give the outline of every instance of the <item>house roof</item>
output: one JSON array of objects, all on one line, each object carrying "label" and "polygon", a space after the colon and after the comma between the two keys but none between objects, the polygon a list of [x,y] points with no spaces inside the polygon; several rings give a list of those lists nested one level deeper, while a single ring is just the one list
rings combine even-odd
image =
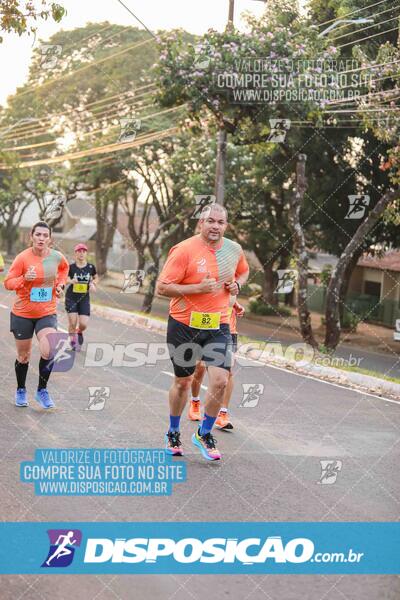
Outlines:
[{"label": "house roof", "polygon": [[97,228],[96,220],[91,218],[82,218],[78,223],[71,228],[68,232],[54,233],[53,237],[62,239],[63,240],[70,240],[84,242],[88,241],[94,238]]},{"label": "house roof", "polygon": [[366,255],[360,258],[357,264],[358,266],[384,270],[400,272],[400,250],[394,250],[386,253],[382,258],[374,256],[370,256]]},{"label": "house roof", "polygon": [[90,201],[83,197],[78,197],[80,198],[75,198],[67,202],[65,206],[66,209],[69,213],[72,218],[90,217],[95,218],[95,209],[93,205]]}]

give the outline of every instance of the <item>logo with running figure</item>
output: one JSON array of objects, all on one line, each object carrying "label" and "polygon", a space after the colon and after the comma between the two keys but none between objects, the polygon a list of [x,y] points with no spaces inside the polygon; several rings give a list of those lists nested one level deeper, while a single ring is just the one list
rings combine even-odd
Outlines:
[{"label": "logo with running figure", "polygon": [[134,118],[120,118],[120,133],[118,141],[121,142],[127,142],[134,141],[136,137],[138,131],[141,127],[141,120]]},{"label": "logo with running figure", "polygon": [[259,402],[259,400],[262,395],[264,391],[264,384],[260,384],[256,383],[257,384],[242,384],[243,392],[243,396],[241,401],[239,405],[238,404],[239,408],[253,408],[257,406]]},{"label": "logo with running figure", "polygon": [[363,217],[369,205],[370,201],[370,195],[349,195],[348,197],[349,201],[349,205],[347,214],[345,215],[345,219],[353,219],[357,220]]},{"label": "logo with running figure", "polygon": [[279,294],[287,294],[291,293],[294,287],[297,280],[298,274],[296,270],[290,269],[283,269],[277,271],[279,280],[278,281],[277,286],[274,293]]},{"label": "logo with running figure", "polygon": [[54,372],[65,372],[70,370],[73,366],[75,358],[75,353],[70,344],[70,339],[68,333],[58,332],[57,332],[47,334],[47,338],[50,348],[50,363]]},{"label": "logo with running figure", "polygon": [[85,410],[93,410],[97,411],[99,410],[103,410],[107,399],[109,399],[110,395],[110,387],[106,386],[88,386],[89,395],[89,399],[87,407]]},{"label": "logo with running figure", "polygon": [[145,275],[145,270],[124,270],[124,280],[122,288],[120,292],[123,293],[135,293],[139,292],[140,288],[143,284],[143,282]]},{"label": "logo with running figure", "polygon": [[319,481],[316,483],[326,485],[330,485],[335,483],[338,475],[342,468],[342,460],[320,460],[321,470],[321,475]]},{"label": "logo with running figure", "polygon": [[285,141],[286,135],[290,128],[291,123],[290,119],[280,118],[269,118],[270,126],[270,132],[266,141],[273,143],[282,143]]},{"label": "logo with running figure", "polygon": [[216,203],[216,199],[215,195],[207,194],[209,195],[195,195],[195,199],[196,205],[194,210],[190,218],[193,219],[199,219],[204,217],[204,211],[209,207]]},{"label": "logo with running figure", "polygon": [[50,542],[50,546],[47,557],[41,566],[45,568],[52,567],[58,568],[69,566],[72,562],[74,557],[75,549],[81,545],[82,537],[82,533],[80,530],[56,529],[49,529],[47,532]]}]

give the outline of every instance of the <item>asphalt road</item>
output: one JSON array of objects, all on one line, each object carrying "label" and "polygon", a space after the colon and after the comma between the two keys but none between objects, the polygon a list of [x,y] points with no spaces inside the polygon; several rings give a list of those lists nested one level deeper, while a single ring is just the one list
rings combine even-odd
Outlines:
[{"label": "asphalt road", "polygon": [[[346,343],[340,343],[333,355],[342,359],[351,365],[366,369],[392,377],[400,378],[400,354],[389,350],[385,352],[377,352],[353,346]],[[261,323],[245,318],[239,322],[239,333],[252,339],[268,342],[280,342],[283,347],[293,343],[298,343],[302,341],[300,335],[294,330],[266,323]],[[128,310],[140,310],[143,299],[142,295],[121,293],[117,288],[102,286],[96,294],[95,300],[103,304],[112,305]],[[168,301],[162,298],[156,298],[153,304],[152,315],[166,317],[168,313]]]},{"label": "asphalt road", "polygon": [[[216,434],[224,459],[209,465],[189,442],[196,425],[184,418],[182,435],[186,453],[184,459],[188,470],[186,483],[176,484],[170,497],[36,497],[31,485],[19,482],[19,462],[32,459],[36,448],[65,447],[162,447],[168,418],[167,398],[172,369],[168,361],[146,367],[84,367],[85,349],[77,355],[73,369],[64,373],[53,373],[49,386],[57,407],[47,413],[35,405],[33,398],[37,377],[38,352],[35,346],[28,377],[28,388],[31,404],[27,410],[14,407],[14,341],[8,330],[10,295],[0,291],[1,371],[2,376],[0,501],[3,520],[12,521],[383,521],[399,520],[400,481],[398,477],[400,408],[398,404],[275,368],[258,365],[250,361],[236,370],[236,385],[231,409],[235,430]],[[396,576],[136,576],[24,576],[0,576],[1,599],[54,599],[95,600],[141,598],[155,600],[219,599],[320,600],[396,600],[400,593],[400,579]],[[117,344],[160,342],[163,336],[92,316],[86,342]],[[102,411],[87,411],[89,397],[88,386],[110,386],[110,396]],[[319,485],[322,459],[342,460],[342,468],[334,485]],[[254,408],[240,408],[242,384],[264,385],[264,391]]]}]

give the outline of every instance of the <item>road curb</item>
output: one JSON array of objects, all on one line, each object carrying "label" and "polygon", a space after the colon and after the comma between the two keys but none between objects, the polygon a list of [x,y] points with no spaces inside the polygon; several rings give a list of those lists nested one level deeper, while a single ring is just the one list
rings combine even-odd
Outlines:
[{"label": "road curb", "polygon": [[[284,357],[275,356],[267,356],[259,349],[255,347],[249,348],[250,344],[242,344],[237,353],[244,358],[255,360],[263,364],[282,367],[300,374],[312,376],[319,379],[355,388],[378,395],[389,395],[400,402],[400,384],[355,372],[348,372],[332,367],[327,367],[308,362],[290,360]],[[167,329],[167,323],[147,316],[133,313],[120,309],[92,304],[92,311],[95,315],[125,324],[143,328],[152,331],[165,334]]]},{"label": "road curb", "polygon": [[165,333],[167,328],[167,323],[144,315],[131,313],[126,310],[92,304],[91,309],[92,313],[99,317],[111,319],[111,320],[123,323],[126,325],[132,325],[161,333]]}]

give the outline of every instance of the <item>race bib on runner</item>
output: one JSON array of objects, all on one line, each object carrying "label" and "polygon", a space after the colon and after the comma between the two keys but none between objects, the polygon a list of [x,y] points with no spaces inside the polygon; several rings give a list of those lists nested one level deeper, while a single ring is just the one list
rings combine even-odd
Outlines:
[{"label": "race bib on runner", "polygon": [[30,296],[30,300],[33,302],[47,302],[52,300],[52,287],[32,287],[31,289]]},{"label": "race bib on runner", "polygon": [[86,293],[88,288],[88,284],[86,283],[74,283],[72,288],[74,293]]},{"label": "race bib on runner", "polygon": [[190,319],[190,327],[198,329],[219,329],[221,317],[221,313],[209,313],[197,312],[193,311],[195,312],[191,312]]}]

